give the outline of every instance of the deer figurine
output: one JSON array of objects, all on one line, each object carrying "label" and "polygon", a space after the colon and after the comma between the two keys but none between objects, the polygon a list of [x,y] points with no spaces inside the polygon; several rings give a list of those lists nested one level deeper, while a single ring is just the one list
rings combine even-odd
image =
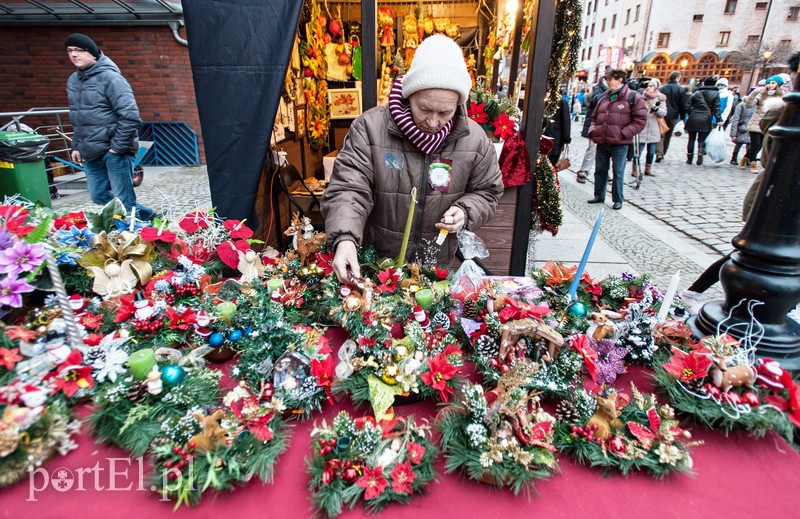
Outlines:
[{"label": "deer figurine", "polygon": [[724,356],[712,354],[708,356],[712,362],[710,373],[713,385],[718,388],[723,392],[727,392],[732,387],[737,387],[744,386],[753,387],[758,375],[756,368],[754,366],[745,364],[728,367]]},{"label": "deer figurine", "polygon": [[225,443],[227,432],[220,426],[219,421],[225,413],[221,408],[209,416],[204,416],[198,413],[193,414],[194,418],[201,422],[203,428],[203,432],[190,438],[188,445],[194,443],[196,452],[200,453],[204,453]]},{"label": "deer figurine", "polygon": [[407,264],[408,268],[410,272],[410,276],[400,281],[400,287],[404,289],[410,286],[415,285],[419,285],[421,279],[420,272],[421,264]]},{"label": "deer figurine", "polygon": [[286,236],[293,236],[293,245],[299,254],[301,261],[301,266],[305,266],[308,255],[316,253],[325,242],[325,233],[315,232],[312,224],[310,218],[305,216],[301,218],[298,212],[292,214],[292,220],[291,224],[284,233]]},{"label": "deer figurine", "polygon": [[603,440],[607,440],[611,436],[612,430],[619,429],[623,427],[622,423],[619,419],[621,412],[616,407],[617,393],[613,392],[606,398],[599,396],[596,397],[598,407],[594,414],[587,422],[587,426],[593,425],[598,426],[594,436]]}]

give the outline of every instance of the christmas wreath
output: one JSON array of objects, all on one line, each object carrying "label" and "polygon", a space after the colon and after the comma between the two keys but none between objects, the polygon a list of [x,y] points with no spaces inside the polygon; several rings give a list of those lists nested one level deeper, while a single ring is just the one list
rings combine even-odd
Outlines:
[{"label": "christmas wreath", "polygon": [[370,417],[354,419],[344,411],[336,415],[330,427],[325,421],[311,432],[312,454],[306,459],[310,490],[314,508],[330,517],[338,516],[346,506],[351,509],[360,501],[370,512],[378,512],[392,502],[408,504],[413,496],[421,493],[435,477],[434,460],[439,452],[429,439],[429,426],[417,423],[411,418],[400,418],[377,422]]}]

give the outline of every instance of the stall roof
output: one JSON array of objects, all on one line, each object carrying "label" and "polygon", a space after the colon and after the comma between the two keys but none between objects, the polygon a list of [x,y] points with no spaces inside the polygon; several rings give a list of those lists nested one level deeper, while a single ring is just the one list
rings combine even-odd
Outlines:
[{"label": "stall roof", "polygon": [[160,25],[183,20],[183,10],[179,2],[160,0],[115,0],[111,2],[102,2],[87,0],[73,0],[58,2],[45,2],[37,0],[0,0],[0,25]]}]

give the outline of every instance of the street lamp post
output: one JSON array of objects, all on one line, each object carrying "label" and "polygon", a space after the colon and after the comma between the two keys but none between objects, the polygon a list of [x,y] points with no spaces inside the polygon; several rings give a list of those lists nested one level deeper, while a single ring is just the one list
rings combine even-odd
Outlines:
[{"label": "street lamp post", "polygon": [[763,328],[764,333],[757,345],[757,356],[777,359],[785,369],[800,369],[800,324],[786,315],[800,303],[800,212],[796,209],[800,196],[800,78],[795,77],[793,91],[783,96],[785,107],[778,124],[769,131],[772,148],[760,188],[749,216],[742,230],[731,242],[736,250],[720,270],[720,280],[726,299],[705,304],[690,325],[698,336],[716,333],[718,327],[739,339],[743,338],[747,329],[753,324],[746,305],[738,305],[743,300],[763,302],[753,308],[753,316]]}]

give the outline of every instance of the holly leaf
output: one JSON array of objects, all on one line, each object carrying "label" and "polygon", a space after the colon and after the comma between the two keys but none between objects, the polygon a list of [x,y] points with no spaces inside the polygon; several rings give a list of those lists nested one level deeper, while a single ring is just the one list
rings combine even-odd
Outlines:
[{"label": "holly leaf", "polygon": [[106,204],[99,213],[85,212],[87,221],[92,231],[96,233],[103,231],[109,232],[116,230],[115,215],[126,215],[127,211],[119,199],[115,198]]}]

